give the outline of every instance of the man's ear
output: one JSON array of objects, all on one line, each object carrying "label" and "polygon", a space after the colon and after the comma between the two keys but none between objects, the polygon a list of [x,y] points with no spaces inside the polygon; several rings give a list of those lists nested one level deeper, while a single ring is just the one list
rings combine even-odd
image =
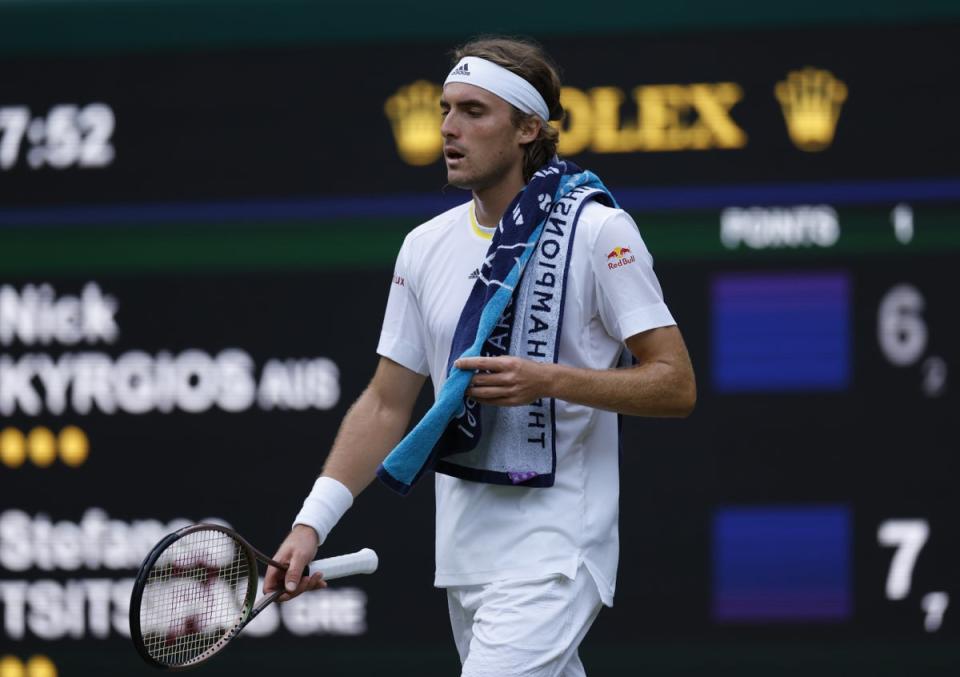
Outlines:
[{"label": "man's ear", "polygon": [[544,122],[535,115],[528,115],[523,118],[518,127],[519,135],[518,141],[522,145],[532,142],[537,138]]}]

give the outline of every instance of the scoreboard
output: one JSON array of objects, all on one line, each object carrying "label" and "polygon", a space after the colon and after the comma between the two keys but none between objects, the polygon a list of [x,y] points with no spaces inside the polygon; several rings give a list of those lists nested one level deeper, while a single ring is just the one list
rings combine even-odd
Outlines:
[{"label": "scoreboard", "polygon": [[[698,408],[686,421],[625,419],[623,434],[620,571],[616,607],[602,613],[581,652],[595,674],[712,674],[718,668],[745,674],[839,674],[856,664],[879,674],[944,674],[960,658],[960,527],[956,296],[960,258],[960,129],[957,125],[960,24],[543,39],[564,70],[561,153],[598,173],[638,223],[694,362],[699,388]],[[394,258],[406,231],[470,195],[444,184],[437,102],[451,44],[420,42],[5,58],[0,121],[0,675],[147,674],[127,640],[126,609],[133,574],[161,535],[193,520],[228,522],[265,551],[278,544],[322,463],[344,412],[369,379]],[[269,610],[207,672],[237,675],[310,668],[333,674],[451,674],[457,669],[442,592],[432,590],[432,491],[422,486],[404,499],[372,485],[331,536],[326,554],[372,546],[381,554],[381,572]]]}]

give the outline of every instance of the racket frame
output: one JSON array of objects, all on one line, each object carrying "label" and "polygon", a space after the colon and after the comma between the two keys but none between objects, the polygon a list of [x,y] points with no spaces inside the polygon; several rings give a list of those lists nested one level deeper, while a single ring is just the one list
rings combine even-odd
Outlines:
[{"label": "racket frame", "polygon": [[[241,630],[285,591],[281,590],[272,592],[256,601],[256,596],[259,579],[257,560],[286,571],[287,566],[279,563],[268,557],[254,547],[234,530],[221,525],[209,523],[200,523],[182,528],[164,537],[148,554],[137,573],[131,595],[129,618],[132,640],[137,651],[147,663],[162,670],[179,671],[191,668],[210,659],[229,643]],[[144,642],[140,622],[140,613],[142,598],[151,570],[165,550],[177,541],[192,533],[201,531],[217,531],[225,534],[236,542],[248,563],[247,589],[238,621],[213,644],[200,654],[181,665],[169,665],[156,660],[149,652]]]}]

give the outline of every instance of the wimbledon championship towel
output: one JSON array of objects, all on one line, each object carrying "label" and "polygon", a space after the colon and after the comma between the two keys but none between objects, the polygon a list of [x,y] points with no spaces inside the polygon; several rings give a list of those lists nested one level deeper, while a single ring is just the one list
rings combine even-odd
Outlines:
[{"label": "wimbledon championship towel", "polygon": [[553,485],[555,469],[555,427],[553,399],[540,400],[523,407],[482,406],[463,396],[474,373],[452,366],[459,357],[514,355],[533,360],[557,362],[567,268],[580,210],[592,198],[616,207],[616,202],[597,176],[567,161],[554,160],[535,174],[525,189],[511,202],[495,232],[477,280],[462,311],[453,337],[448,364],[448,377],[430,410],[386,458],[376,473],[385,484],[404,495],[427,469],[471,480],[502,484],[548,487]]}]

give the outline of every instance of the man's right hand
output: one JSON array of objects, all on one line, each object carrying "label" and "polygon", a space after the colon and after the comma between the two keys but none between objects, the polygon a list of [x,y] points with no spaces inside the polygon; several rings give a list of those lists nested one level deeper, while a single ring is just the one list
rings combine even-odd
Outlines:
[{"label": "man's right hand", "polygon": [[278,601],[286,601],[306,591],[323,588],[327,585],[322,576],[322,571],[307,577],[302,576],[304,568],[314,559],[319,545],[319,539],[315,530],[308,526],[297,523],[272,558],[277,562],[288,565],[286,572],[275,567],[268,567],[263,586],[263,593],[269,593],[283,588],[287,591],[278,597]]}]

